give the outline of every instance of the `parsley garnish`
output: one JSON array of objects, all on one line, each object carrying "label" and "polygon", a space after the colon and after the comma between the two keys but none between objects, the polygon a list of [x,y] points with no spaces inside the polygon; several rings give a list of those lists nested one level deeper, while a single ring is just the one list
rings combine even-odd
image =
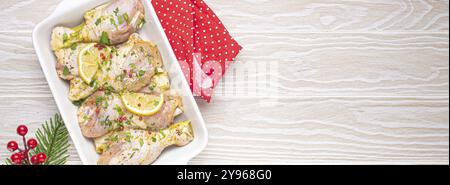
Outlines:
[{"label": "parsley garnish", "polygon": [[129,159],[133,158],[134,154],[135,156],[136,151],[133,151],[129,158]]},{"label": "parsley garnish", "polygon": [[67,33],[64,33],[63,36],[63,43],[66,43],[68,41],[68,37]]},{"label": "parsley garnish", "polygon": [[129,142],[131,141],[131,138],[132,136],[130,132],[125,132],[125,140]]},{"label": "parsley garnish", "polygon": [[162,138],[166,137],[165,133],[161,130],[160,133],[162,136]]},{"label": "parsley garnish", "polygon": [[119,25],[123,23],[124,19],[124,17],[122,16],[118,16],[118,21]]},{"label": "parsley garnish", "polygon": [[63,73],[64,76],[66,76],[70,74],[70,72],[67,66],[64,66]]},{"label": "parsley garnish", "polygon": [[136,65],[134,63],[130,63],[129,65],[132,69],[136,69]]},{"label": "parsley garnish", "polygon": [[114,142],[118,141],[118,135],[113,135],[115,136],[112,136],[106,139],[113,142]]},{"label": "parsley garnish", "polygon": [[96,80],[92,80],[89,85],[90,87],[94,87],[96,84]]},{"label": "parsley garnish", "polygon": [[84,103],[85,99],[81,99],[81,100],[71,102],[74,104],[72,105],[74,105],[78,107],[79,107]]},{"label": "parsley garnish", "polygon": [[70,46],[71,50],[76,50],[77,46],[77,45],[78,44],[74,43]]},{"label": "parsley garnish", "polygon": [[111,53],[113,53],[117,52],[117,49],[114,47],[111,48]]},{"label": "parsley garnish", "polygon": [[124,13],[122,16],[124,20],[128,23],[129,23],[129,17],[127,13]]},{"label": "parsley garnish", "polygon": [[104,97],[102,96],[97,96],[96,99],[96,105],[98,106],[104,99]]},{"label": "parsley garnish", "polygon": [[114,108],[118,113],[120,116],[123,116],[124,114],[123,110],[121,108],[121,106],[120,108],[117,104]]},{"label": "parsley garnish", "polygon": [[103,31],[101,36],[100,39],[100,43],[104,45],[110,45],[110,41],[108,35],[108,33],[104,31]]},{"label": "parsley garnish", "polygon": [[140,77],[144,75],[146,71],[144,70],[139,70],[138,75]]},{"label": "parsley garnish", "polygon": [[152,83],[149,87],[149,88],[152,92],[156,87],[156,84],[154,83]]},{"label": "parsley garnish", "polygon": [[106,94],[110,94],[115,91],[114,90],[114,89],[110,84],[106,84],[108,85],[105,85]]},{"label": "parsley garnish", "polygon": [[102,18],[98,18],[95,23],[96,27],[97,26],[102,22]]},{"label": "parsley garnish", "polygon": [[116,29],[118,29],[118,26],[113,18],[110,18],[110,23],[115,26]]},{"label": "parsley garnish", "polygon": [[123,81],[124,77],[125,79],[125,74],[121,73],[123,74],[121,74],[117,76],[116,76],[115,80],[118,81]]},{"label": "parsley garnish", "polygon": [[139,28],[143,26],[146,22],[144,18],[142,18],[138,24],[138,26]]}]

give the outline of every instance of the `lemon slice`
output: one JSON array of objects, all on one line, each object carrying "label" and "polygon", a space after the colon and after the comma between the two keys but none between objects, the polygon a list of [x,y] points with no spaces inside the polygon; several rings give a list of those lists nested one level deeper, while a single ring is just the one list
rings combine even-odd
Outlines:
[{"label": "lemon slice", "polygon": [[124,105],[127,110],[134,114],[142,116],[150,116],[158,112],[162,107],[164,103],[164,96],[163,94],[155,95],[153,94],[137,93],[126,92],[121,95],[121,98]]},{"label": "lemon slice", "polygon": [[78,67],[79,75],[87,84],[91,83],[94,77],[97,72],[99,67],[99,63],[102,59],[101,58],[101,52],[100,50],[96,48],[94,43],[93,43],[86,46],[79,52],[78,57]]}]

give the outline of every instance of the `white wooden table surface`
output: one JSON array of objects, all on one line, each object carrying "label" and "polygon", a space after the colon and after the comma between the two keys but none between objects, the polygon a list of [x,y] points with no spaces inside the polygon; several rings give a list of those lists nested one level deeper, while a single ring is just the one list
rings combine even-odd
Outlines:
[{"label": "white wooden table surface", "polygon": [[[239,57],[217,89],[211,105],[198,100],[210,134],[208,147],[190,164],[404,164],[449,164],[449,0],[231,0],[207,0],[236,39],[244,48]],[[33,132],[46,120],[58,111],[33,49],[31,35],[33,27],[52,12],[60,0],[1,0],[0,8],[0,160],[10,156],[5,144],[12,139],[18,139],[14,128],[20,123],[27,123]],[[71,147],[69,164],[80,164],[75,148]]]}]

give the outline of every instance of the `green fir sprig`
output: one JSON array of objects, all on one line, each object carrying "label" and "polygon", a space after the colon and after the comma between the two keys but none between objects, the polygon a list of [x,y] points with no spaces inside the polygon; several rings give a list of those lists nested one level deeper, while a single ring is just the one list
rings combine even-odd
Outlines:
[{"label": "green fir sprig", "polygon": [[35,153],[43,152],[47,155],[47,159],[43,165],[60,165],[65,164],[69,156],[67,153],[69,145],[68,141],[69,135],[67,130],[64,124],[64,122],[59,114],[55,114],[53,118],[45,122],[40,129],[38,129],[35,135],[38,142],[39,143],[35,149]]},{"label": "green fir sprig", "polygon": [[[43,152],[46,156],[46,160],[40,165],[61,165],[65,164],[69,156],[67,153],[69,145],[68,141],[69,139],[69,135],[67,130],[64,124],[64,122],[59,114],[55,114],[54,117],[47,121],[36,131],[35,136],[38,144],[35,149],[28,151],[31,153],[28,155],[35,155]],[[8,158],[5,162],[6,165],[13,165],[12,161]]]}]

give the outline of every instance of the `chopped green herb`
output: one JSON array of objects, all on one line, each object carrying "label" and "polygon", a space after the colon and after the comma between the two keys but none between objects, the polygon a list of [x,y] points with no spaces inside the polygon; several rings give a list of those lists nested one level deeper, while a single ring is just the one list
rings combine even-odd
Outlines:
[{"label": "chopped green herb", "polygon": [[71,50],[76,50],[77,48],[77,43],[74,43],[70,46]]},{"label": "chopped green herb", "polygon": [[109,39],[108,34],[107,32],[103,31],[101,36],[100,39],[100,43],[104,45],[109,45],[111,44]]},{"label": "chopped green herb", "polygon": [[81,99],[81,100],[71,102],[74,104],[72,105],[74,105],[78,107],[79,107],[83,104],[85,99]]},{"label": "chopped green herb", "polygon": [[110,93],[114,92],[114,88],[109,84],[107,84],[106,86],[105,84],[106,94],[112,94]]},{"label": "chopped green herb", "polygon": [[95,87],[96,83],[96,80],[92,80],[89,84],[90,87]]},{"label": "chopped green herb", "polygon": [[101,17],[97,19],[95,23],[96,26],[97,24],[97,26],[102,22],[102,18]]},{"label": "chopped green herb", "polygon": [[66,76],[70,74],[69,68],[66,66],[64,66],[63,73],[64,76]]},{"label": "chopped green herb", "polygon": [[111,47],[111,53],[113,53],[117,52],[117,49],[115,47]]},{"label": "chopped green herb", "polygon": [[162,138],[166,137],[165,133],[161,130],[160,131],[161,136],[162,134]]},{"label": "chopped green herb", "polygon": [[113,12],[117,17],[118,11],[119,13],[119,8],[117,6],[117,8],[113,10]]},{"label": "chopped green herb", "polygon": [[124,21],[124,17],[122,16],[118,16],[118,22],[120,26]]},{"label": "chopped green herb", "polygon": [[83,119],[82,117],[83,121],[84,122],[85,122],[90,119],[90,117],[86,115],[83,115]]},{"label": "chopped green herb", "polygon": [[139,77],[143,76],[146,72],[145,70],[139,70],[138,75]]},{"label": "chopped green herb", "polygon": [[113,135],[115,136],[112,136],[106,139],[113,142],[114,142],[118,141],[118,135]]},{"label": "chopped green herb", "polygon": [[141,147],[144,145],[144,142],[142,138],[140,138],[139,143]]},{"label": "chopped green herb", "polygon": [[96,99],[96,105],[98,106],[104,99],[104,97],[102,96],[97,96]]},{"label": "chopped green herb", "polygon": [[63,43],[66,43],[68,40],[69,39],[67,33],[64,33],[63,36]]},{"label": "chopped green herb", "polygon": [[124,20],[128,23],[129,23],[129,17],[127,13],[124,13],[122,16]]},{"label": "chopped green herb", "polygon": [[121,74],[117,76],[116,76],[115,80],[118,81],[123,81],[124,77],[125,79],[125,74],[121,73],[123,74]]},{"label": "chopped green herb", "polygon": [[156,138],[154,137],[152,137],[152,141],[155,142],[156,142]]},{"label": "chopped green herb", "polygon": [[107,108],[109,105],[108,101],[104,101],[104,103],[103,108]]},{"label": "chopped green herb", "polygon": [[146,22],[144,18],[140,19],[140,20],[138,24],[137,23],[138,28],[141,28]]},{"label": "chopped green herb", "polygon": [[155,106],[157,106],[159,103],[159,101],[154,101],[153,104]]},{"label": "chopped green herb", "polygon": [[149,87],[149,88],[152,92],[156,87],[156,84],[154,83],[152,83]]},{"label": "chopped green herb", "polygon": [[136,151],[133,151],[129,158],[129,159],[133,158],[134,154],[135,156]]},{"label": "chopped green herb", "polygon": [[117,23],[116,25],[116,20],[115,22],[114,18],[110,18],[110,23],[115,26],[116,29],[119,29]]},{"label": "chopped green herb", "polygon": [[107,116],[106,117],[103,121],[100,121],[100,123],[101,125],[110,126],[112,125],[112,123],[109,119],[109,115]]},{"label": "chopped green herb", "polygon": [[125,139],[128,143],[129,141],[130,143],[131,139],[132,136],[130,132],[126,132],[124,133],[125,135]]},{"label": "chopped green herb", "polygon": [[124,113],[122,109],[121,110],[121,106],[120,108],[117,104],[114,108],[114,110],[116,110],[119,115],[122,116],[124,115]]},{"label": "chopped green herb", "polygon": [[130,63],[129,65],[132,69],[136,69],[136,65],[134,63]]}]

